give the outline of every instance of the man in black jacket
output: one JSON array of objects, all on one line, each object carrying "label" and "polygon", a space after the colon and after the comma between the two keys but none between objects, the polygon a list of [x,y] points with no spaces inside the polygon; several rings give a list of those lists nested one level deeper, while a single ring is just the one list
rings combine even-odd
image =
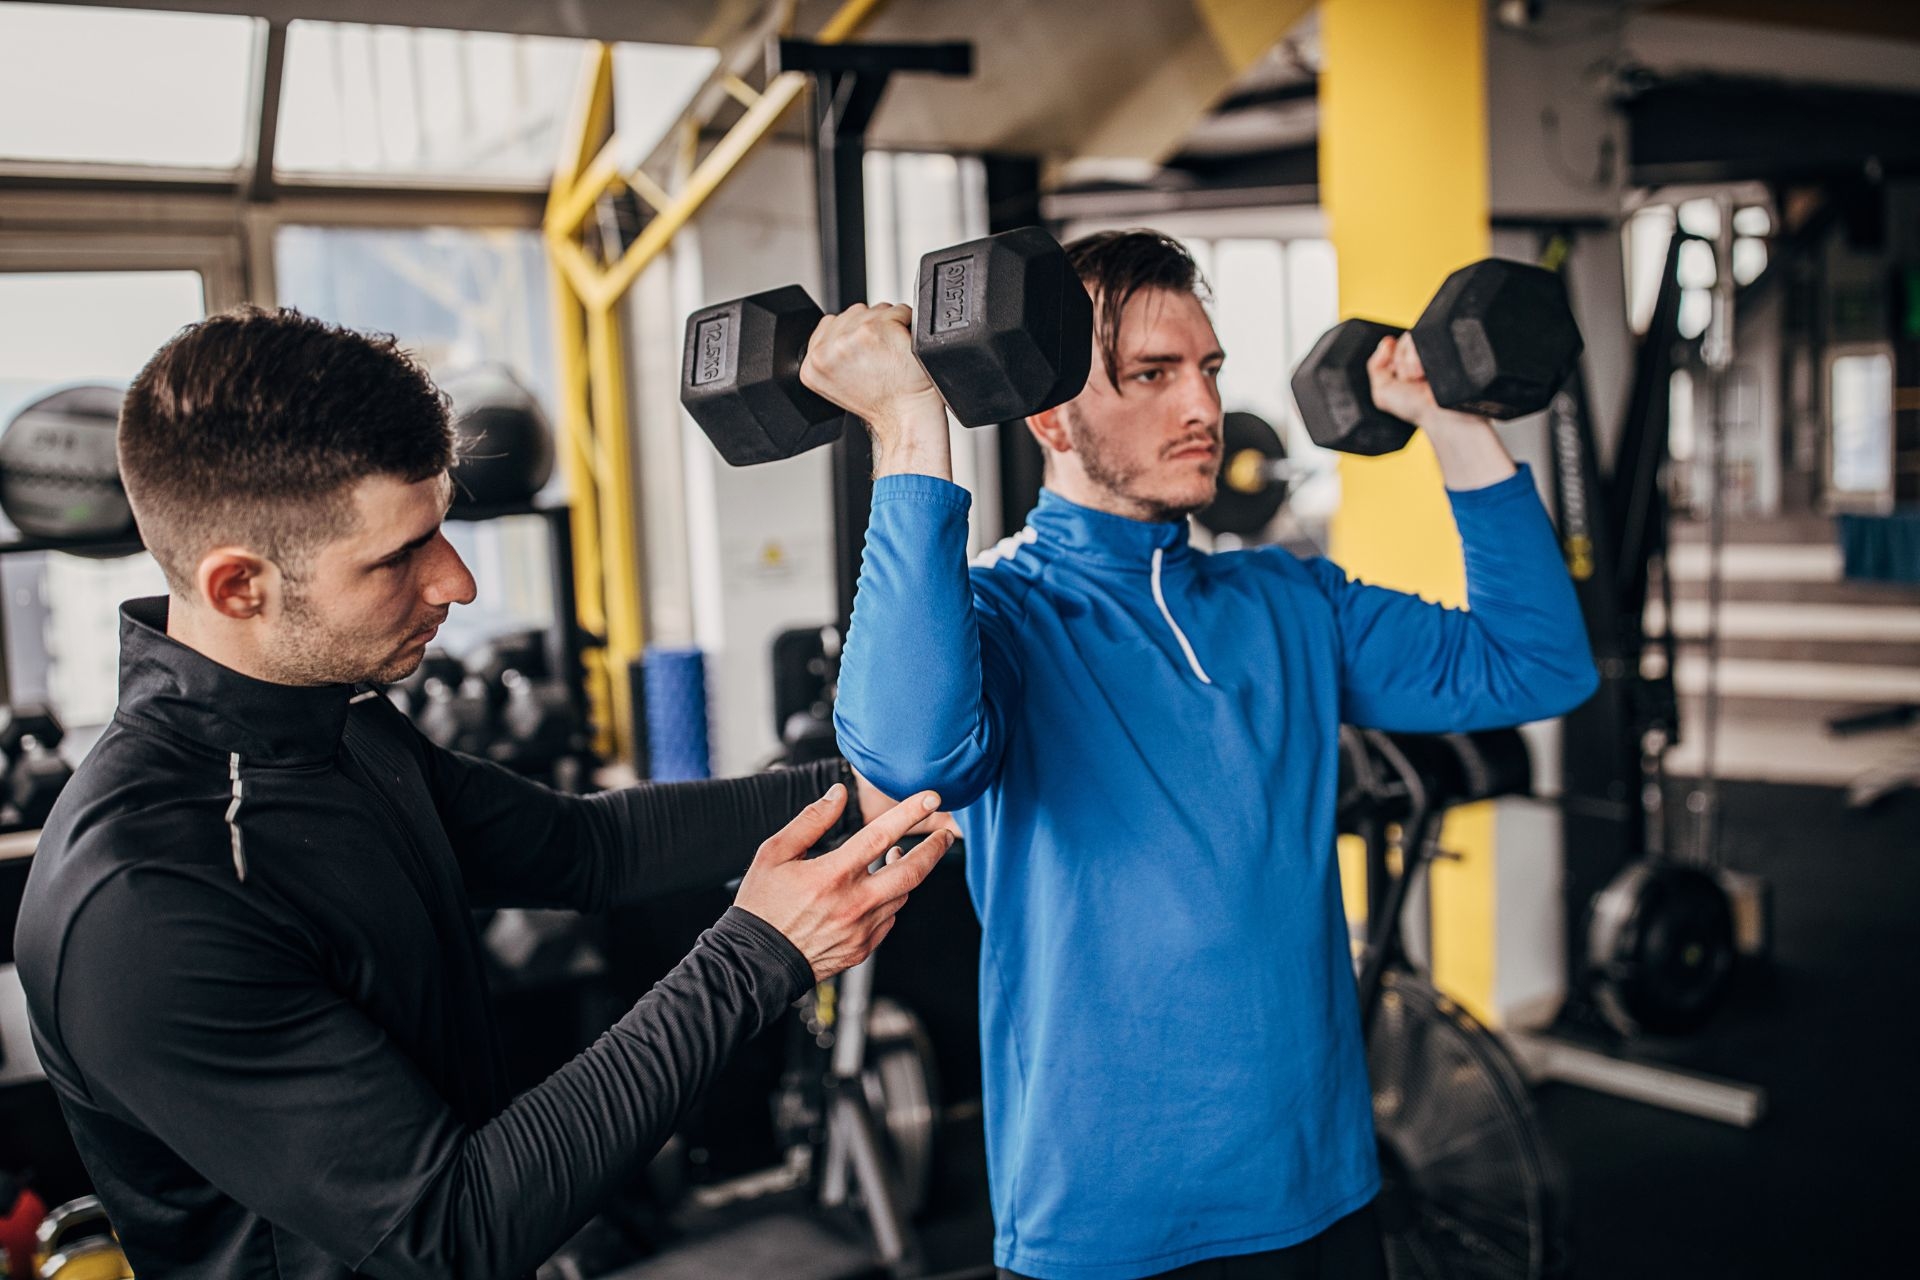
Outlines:
[{"label": "man in black jacket", "polygon": [[[395,345],[291,314],[244,310],[185,329],[156,355],[128,392],[119,434],[122,475],[146,542],[167,575],[169,596],[123,606],[119,709],[46,822],[20,916],[15,948],[40,1058],[132,1264],[144,1280],[176,1275],[524,1277],[645,1163],[733,1048],[763,1028],[810,985],[868,955],[951,839],[940,830],[903,862],[890,847],[938,806],[925,793],[859,827],[841,766],[571,798],[431,744],[373,687],[411,672],[452,605],[472,600],[475,583],[440,530],[450,497],[452,438],[441,396]],[[736,901],[678,967],[583,1054],[521,1097],[509,1098],[470,911],[499,905],[597,909],[676,886],[722,882],[747,867]],[[848,833],[846,848],[806,861],[812,845]]]}]

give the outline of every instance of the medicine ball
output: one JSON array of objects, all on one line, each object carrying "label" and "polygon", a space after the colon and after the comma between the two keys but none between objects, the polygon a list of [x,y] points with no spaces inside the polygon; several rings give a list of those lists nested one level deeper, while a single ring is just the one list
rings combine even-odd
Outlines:
[{"label": "medicine ball", "polygon": [[450,376],[441,384],[451,400],[456,441],[456,460],[452,469],[455,484],[454,505],[457,510],[529,502],[551,478],[554,462],[554,445],[551,430],[534,396],[503,368],[488,365]]},{"label": "medicine ball", "polygon": [[134,531],[133,516],[117,471],[116,431],[124,391],[112,385],[86,384],[60,389],[18,410],[0,437],[0,508],[24,535],[52,539],[131,537]]}]

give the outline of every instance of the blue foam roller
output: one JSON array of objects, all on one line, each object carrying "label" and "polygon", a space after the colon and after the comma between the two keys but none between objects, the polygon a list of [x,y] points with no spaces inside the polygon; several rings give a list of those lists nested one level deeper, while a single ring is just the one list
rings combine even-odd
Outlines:
[{"label": "blue foam roller", "polygon": [[649,647],[643,658],[646,729],[651,779],[669,781],[705,779],[711,776],[708,710],[703,653],[697,648]]}]

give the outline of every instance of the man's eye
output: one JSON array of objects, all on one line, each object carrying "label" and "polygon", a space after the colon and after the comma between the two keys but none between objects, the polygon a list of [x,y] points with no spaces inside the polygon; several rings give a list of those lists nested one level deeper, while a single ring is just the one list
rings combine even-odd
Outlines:
[{"label": "man's eye", "polygon": [[1158,381],[1164,372],[1156,368],[1151,368],[1139,372],[1134,375],[1134,380],[1144,382],[1151,382]]}]

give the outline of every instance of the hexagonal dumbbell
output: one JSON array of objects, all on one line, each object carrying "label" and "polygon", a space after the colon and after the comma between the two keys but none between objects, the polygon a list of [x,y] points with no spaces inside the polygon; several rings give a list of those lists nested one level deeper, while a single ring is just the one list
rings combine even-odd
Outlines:
[{"label": "hexagonal dumbbell", "polygon": [[[1502,421],[1542,411],[1574,369],[1583,345],[1560,275],[1539,267],[1506,259],[1484,259],[1450,275],[1410,332],[1435,400],[1443,407]],[[1349,319],[1324,334],[1293,374],[1292,387],[1305,424],[1317,444],[1344,452],[1374,456],[1399,450],[1411,438],[1414,427],[1374,406],[1365,365],[1382,338],[1402,331],[1373,321]]]},{"label": "hexagonal dumbbell", "polygon": [[[1012,420],[1048,409],[1076,395],[1085,383],[1091,359],[1092,307],[1060,244],[1040,228],[1024,228],[929,253],[921,261],[913,339],[915,353],[956,417],[967,427]],[[687,322],[681,401],[729,464],[744,465],[791,457],[838,438],[844,417],[839,408],[806,388],[799,377],[808,342],[824,313],[799,286],[788,286],[698,310]]]},{"label": "hexagonal dumbbell", "polygon": [[4,794],[4,812],[13,822],[26,827],[42,826],[74,770],[56,752],[65,734],[51,707],[36,703],[0,710],[0,751],[7,763]]}]

